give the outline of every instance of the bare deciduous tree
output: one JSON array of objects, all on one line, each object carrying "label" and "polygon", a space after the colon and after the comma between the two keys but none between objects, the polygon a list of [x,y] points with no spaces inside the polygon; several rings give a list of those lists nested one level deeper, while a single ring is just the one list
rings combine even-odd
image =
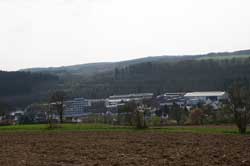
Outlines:
[{"label": "bare deciduous tree", "polygon": [[53,104],[54,105],[56,110],[59,115],[60,121],[60,123],[63,123],[63,117],[64,107],[64,103],[66,96],[65,92],[63,91],[56,91],[52,93],[49,100],[50,104]]},{"label": "bare deciduous tree", "polygon": [[246,88],[239,85],[241,84],[234,84],[230,90],[230,104],[233,111],[234,112],[235,122],[238,128],[240,133],[242,134],[246,133],[247,127],[250,121],[250,92],[249,88]]}]

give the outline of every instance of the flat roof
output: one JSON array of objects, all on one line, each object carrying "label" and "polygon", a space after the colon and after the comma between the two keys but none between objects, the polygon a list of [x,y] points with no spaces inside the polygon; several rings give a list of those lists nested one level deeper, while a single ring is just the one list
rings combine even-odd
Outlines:
[{"label": "flat roof", "polygon": [[206,92],[193,92],[187,93],[183,96],[186,97],[198,97],[213,96],[222,96],[226,94],[226,92],[222,91],[208,91]]},{"label": "flat roof", "polygon": [[168,92],[163,95],[184,95],[186,93],[184,92],[172,92],[168,93]]},{"label": "flat roof", "polygon": [[141,97],[152,96],[155,94],[151,93],[139,93],[135,94],[131,94],[119,95],[114,95],[109,97],[110,99],[117,98],[126,98]]}]

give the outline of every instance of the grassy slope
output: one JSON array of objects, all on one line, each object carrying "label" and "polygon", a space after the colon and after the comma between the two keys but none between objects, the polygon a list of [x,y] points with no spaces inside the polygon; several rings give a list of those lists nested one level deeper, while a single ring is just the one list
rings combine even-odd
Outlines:
[{"label": "grassy slope", "polygon": [[1,126],[0,129],[0,133],[3,132],[66,132],[87,131],[113,131],[140,132],[142,131],[151,132],[177,133],[184,132],[192,133],[217,134],[234,134],[238,133],[238,129],[233,126],[174,126],[164,127],[154,128],[150,128],[146,130],[138,130],[132,127],[128,127],[114,126],[102,124],[64,124],[59,127],[55,129],[49,129],[48,130],[47,125],[41,124],[37,124],[39,125],[27,125],[5,126]]}]

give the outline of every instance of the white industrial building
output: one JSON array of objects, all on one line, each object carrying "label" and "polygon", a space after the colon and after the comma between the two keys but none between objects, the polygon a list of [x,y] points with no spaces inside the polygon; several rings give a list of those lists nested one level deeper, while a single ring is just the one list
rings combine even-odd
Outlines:
[{"label": "white industrial building", "polygon": [[224,100],[228,99],[228,94],[226,92],[222,91],[210,91],[208,92],[194,92],[186,93],[184,96],[185,98],[190,99],[197,99],[201,101],[205,101],[204,102],[209,99],[209,100],[213,101],[217,101]]},{"label": "white industrial building", "polygon": [[229,97],[227,92],[221,91],[209,91],[207,92],[193,92],[187,93],[183,96],[187,99],[186,100],[187,105],[196,105],[200,103],[202,104],[209,105],[213,106],[215,108],[213,109],[218,109],[223,101],[229,100],[228,99]]}]

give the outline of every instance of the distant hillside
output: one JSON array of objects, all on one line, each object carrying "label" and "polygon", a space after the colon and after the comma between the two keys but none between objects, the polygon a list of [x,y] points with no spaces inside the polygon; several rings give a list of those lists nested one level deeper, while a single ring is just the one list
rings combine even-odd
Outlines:
[{"label": "distant hillside", "polygon": [[220,60],[226,59],[241,58],[246,58],[250,57],[250,50],[242,50],[240,51],[231,52],[215,53],[211,53],[201,56],[200,56],[196,59],[203,60],[207,59]]},{"label": "distant hillside", "polygon": [[239,58],[243,58],[250,57],[250,50],[243,50],[239,51],[231,52],[211,53],[202,55],[194,55],[172,56],[166,56],[168,55],[161,56],[149,57],[131,60],[118,62],[108,62],[98,63],[82,64],[70,66],[57,67],[45,68],[33,68],[20,70],[22,71],[39,72],[55,74],[59,75],[59,76],[67,74],[86,76],[90,76],[101,73],[114,70],[116,68],[122,68],[127,66],[141,63],[152,62],[174,62],[188,60],[203,60],[208,59],[219,60],[226,59]]},{"label": "distant hillside", "polygon": [[239,58],[237,59],[233,59],[216,61],[212,60],[190,60],[171,62],[148,62],[136,64],[104,73],[96,75],[88,79],[79,79],[72,84],[71,81],[68,85],[66,80],[65,84],[75,96],[83,96],[89,98],[101,98],[116,94],[137,93],[152,92],[156,94],[167,92],[205,91],[226,90],[231,86],[233,82],[238,81],[242,82],[245,86],[250,86],[250,58],[243,59]]},{"label": "distant hillside", "polygon": [[38,72],[55,74],[60,75],[58,76],[65,74],[82,75],[90,76],[101,72],[104,72],[112,70],[116,67],[115,63],[90,63],[92,64],[87,64],[68,66],[59,67],[41,68],[36,68],[24,69],[20,71],[28,71],[34,73],[38,73]]},{"label": "distant hillside", "polygon": [[39,99],[43,96],[47,95],[48,91],[58,85],[60,79],[56,76],[47,74],[36,73],[20,72],[8,72],[0,71],[0,100],[4,101],[13,105],[17,104],[26,104],[30,102],[31,101],[35,101]]},{"label": "distant hillside", "polygon": [[167,92],[186,91],[226,90],[235,81],[241,81],[248,86],[250,85],[250,57],[250,50],[240,51],[228,53],[212,53],[204,55],[188,56],[168,56],[150,57],[114,63],[101,63],[77,65],[55,68],[40,68],[28,69],[24,70],[32,72],[0,72],[0,101],[3,100],[15,105],[25,105],[33,102],[47,99],[49,90],[54,89],[61,89],[66,91],[69,98],[75,97],[98,98],[104,98],[114,94],[120,94],[146,92],[152,92],[156,94]]},{"label": "distant hillside", "polygon": [[67,74],[78,75],[91,76],[96,74],[114,70],[116,68],[122,68],[130,65],[148,62],[165,62],[163,61],[170,62],[177,61],[186,59],[190,59],[192,57],[186,56],[160,56],[156,57],[149,57],[131,60],[118,62],[110,62],[94,63],[84,64],[69,66],[58,67],[42,68],[36,68],[24,69],[20,71],[26,71],[34,73],[38,73],[38,72],[55,74],[60,75]]}]

